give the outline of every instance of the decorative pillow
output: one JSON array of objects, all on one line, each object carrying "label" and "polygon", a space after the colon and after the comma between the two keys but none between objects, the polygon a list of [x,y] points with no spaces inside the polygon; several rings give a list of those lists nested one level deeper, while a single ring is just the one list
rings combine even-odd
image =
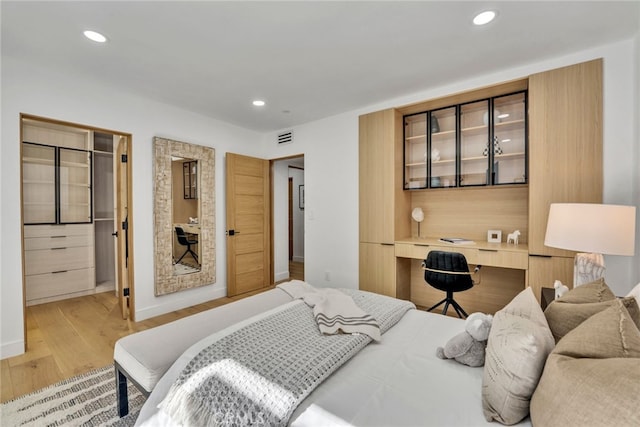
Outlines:
[{"label": "decorative pillow", "polygon": [[574,288],[570,290],[555,301],[556,302],[571,303],[576,304],[601,302],[615,299],[615,294],[610,289],[602,277],[597,280]]},{"label": "decorative pillow", "polygon": [[574,288],[550,304],[546,309],[544,313],[554,338],[556,342],[581,323],[593,315],[602,311],[610,307],[615,302],[616,297],[606,284],[603,279],[602,279]]},{"label": "decorative pillow", "polygon": [[531,424],[548,427],[585,426],[640,426],[640,350],[640,310],[634,298],[618,300],[609,308],[592,316],[566,335],[558,344],[547,360],[543,375],[531,401]]},{"label": "decorative pillow", "polygon": [[493,420],[509,425],[519,422],[529,414],[529,403],[543,370],[546,358],[554,346],[554,341],[543,312],[531,289],[527,288],[516,296],[508,305],[495,314],[487,345],[482,387],[482,402],[484,415],[487,421]]}]

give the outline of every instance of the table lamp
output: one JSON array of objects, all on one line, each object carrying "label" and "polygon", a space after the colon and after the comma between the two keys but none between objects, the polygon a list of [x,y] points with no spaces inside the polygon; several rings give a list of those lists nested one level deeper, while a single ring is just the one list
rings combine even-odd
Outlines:
[{"label": "table lamp", "polygon": [[412,214],[412,218],[417,222],[418,228],[418,237],[420,237],[420,224],[424,219],[424,213],[421,207],[417,207],[413,209]]},{"label": "table lamp", "polygon": [[635,232],[635,223],[636,207],[632,206],[580,203],[552,203],[550,207],[544,244],[550,247],[578,251],[574,263],[574,287],[596,280],[604,276],[605,267],[603,254],[630,256],[634,256]]}]

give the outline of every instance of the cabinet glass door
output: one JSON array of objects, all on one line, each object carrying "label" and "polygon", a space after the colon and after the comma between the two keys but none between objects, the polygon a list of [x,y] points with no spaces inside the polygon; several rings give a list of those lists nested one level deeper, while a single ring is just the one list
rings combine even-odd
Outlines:
[{"label": "cabinet glass door", "polygon": [[494,98],[494,115],[495,119],[494,128],[494,177],[493,184],[527,183],[526,162],[526,127],[525,123],[526,113],[526,100],[525,91],[515,94]]},{"label": "cabinet glass door", "polygon": [[404,189],[427,188],[427,137],[426,126],[428,113],[415,114],[404,118],[404,163],[405,167],[404,174]]},{"label": "cabinet glass door", "polygon": [[91,153],[86,151],[80,150],[59,148],[59,197],[60,223],[90,223],[92,219],[91,194]]},{"label": "cabinet glass door", "polygon": [[29,143],[23,143],[22,148],[23,178],[23,212],[25,224],[52,224],[56,223],[56,196],[55,173],[55,147]]},{"label": "cabinet glass door", "polygon": [[430,179],[429,186],[433,188],[456,187],[456,136],[457,132],[456,107],[444,108],[446,109],[435,110],[431,112],[430,141],[431,139],[430,154],[430,165],[429,172]]},{"label": "cabinet glass door", "polygon": [[183,179],[184,199],[197,199],[197,161],[193,160],[183,161]]},{"label": "cabinet glass door", "polygon": [[461,143],[460,148],[461,152],[460,165],[460,186],[487,185],[489,173],[488,167],[489,163],[489,151],[488,144],[489,140],[490,118],[488,114],[489,108],[489,100],[480,101],[461,105],[460,113],[461,115]]}]

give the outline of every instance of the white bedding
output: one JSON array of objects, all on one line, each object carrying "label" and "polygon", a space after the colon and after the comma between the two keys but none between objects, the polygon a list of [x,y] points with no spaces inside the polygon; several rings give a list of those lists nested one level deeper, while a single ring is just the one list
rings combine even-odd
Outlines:
[{"label": "white bedding", "polygon": [[[363,426],[368,425],[391,426],[466,426],[495,425],[486,422],[483,416],[481,402],[481,388],[483,368],[473,368],[459,364],[455,361],[438,359],[435,355],[436,348],[443,345],[451,337],[462,331],[464,324],[462,320],[417,310],[409,310],[400,322],[383,335],[381,342],[370,344],[337,371],[304,400],[294,413],[290,421],[292,426]],[[182,369],[194,355],[216,338],[215,334],[193,346],[182,355],[158,383],[142,410],[135,425],[160,426],[172,425],[170,420],[156,408]],[[251,319],[231,327],[237,329]],[[520,425],[531,425],[527,417]]]}]

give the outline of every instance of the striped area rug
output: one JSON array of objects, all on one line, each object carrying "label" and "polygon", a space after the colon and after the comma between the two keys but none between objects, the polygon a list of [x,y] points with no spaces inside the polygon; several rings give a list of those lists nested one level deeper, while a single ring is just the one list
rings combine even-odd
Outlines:
[{"label": "striped area rug", "polygon": [[144,396],[129,382],[128,392],[129,400],[129,415],[120,419],[117,414],[114,366],[110,365],[60,382],[3,404],[0,408],[0,425],[8,426],[133,426],[140,410],[145,400]]}]

